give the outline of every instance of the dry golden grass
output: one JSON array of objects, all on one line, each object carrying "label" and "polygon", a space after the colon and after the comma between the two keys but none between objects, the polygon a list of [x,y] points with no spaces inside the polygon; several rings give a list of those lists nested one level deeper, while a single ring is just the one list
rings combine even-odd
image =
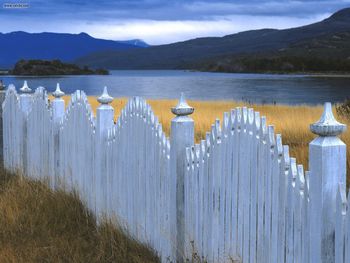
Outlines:
[{"label": "dry golden grass", "polygon": [[38,262],[72,262],[76,263],[95,262],[119,262],[123,263],[159,262],[153,252],[146,247],[127,237],[120,229],[109,223],[103,223],[97,227],[94,218],[74,194],[68,194],[61,191],[52,192],[45,184],[24,179],[8,174],[1,169],[0,176],[0,262],[21,262],[25,263]]},{"label": "dry golden grass", "polygon": [[[308,167],[308,145],[315,136],[309,131],[309,125],[319,119],[323,111],[323,106],[316,106],[300,105],[296,106],[282,105],[249,105],[241,102],[227,101],[188,101],[189,104],[195,108],[195,113],[191,116],[195,122],[195,138],[197,142],[205,137],[205,133],[210,130],[216,118],[222,119],[223,113],[232,109],[238,106],[244,106],[251,107],[267,117],[267,124],[275,125],[275,132],[282,134],[283,144],[290,145],[290,155],[297,158],[297,162],[304,165],[305,171]],[[169,109],[177,104],[177,100],[147,100],[150,105],[163,126],[163,129],[169,136],[171,120],[174,116]],[[115,110],[115,119],[119,116],[121,110],[127,102],[127,98],[115,98],[112,104]],[[347,130],[342,136],[343,141],[350,146],[350,130]],[[95,97],[88,98],[94,111],[99,105]],[[336,115],[336,111],[332,110],[338,120],[350,126],[349,120]],[[350,176],[350,158],[348,158],[348,173]],[[63,97],[68,103],[69,96]],[[348,156],[350,156],[350,147],[348,147]]]}]

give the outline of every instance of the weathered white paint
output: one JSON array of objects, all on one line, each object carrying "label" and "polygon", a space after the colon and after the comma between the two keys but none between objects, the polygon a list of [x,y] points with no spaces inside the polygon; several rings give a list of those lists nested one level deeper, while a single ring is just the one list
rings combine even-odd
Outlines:
[{"label": "weathered white paint", "polygon": [[310,212],[310,243],[310,260],[313,262],[335,262],[335,227],[336,199],[339,183],[345,184],[346,178],[346,146],[337,136],[345,130],[345,125],[339,123],[335,120],[330,103],[326,103],[324,112],[320,120],[316,123],[311,125],[311,131],[320,136],[310,142],[309,153],[310,183],[311,214]]},{"label": "weathered white paint", "polygon": [[53,189],[57,189],[59,186],[59,181],[60,161],[61,161],[59,156],[60,152],[60,142],[59,133],[60,125],[63,120],[64,115],[65,111],[65,103],[63,99],[61,97],[65,94],[60,90],[60,86],[58,82],[57,85],[55,92],[53,92],[53,96],[55,97],[51,104],[52,110],[52,120],[53,124],[52,128],[53,142],[53,150],[52,148],[53,154],[53,174],[54,172],[53,178],[50,183]]},{"label": "weathered white paint", "polygon": [[252,109],[238,108],[224,114],[222,124],[217,119],[205,139],[194,145],[194,122],[189,116],[193,111],[182,96],[178,105],[171,110],[176,116],[172,122],[170,140],[166,137],[158,120],[145,100],[136,97],[130,100],[114,123],[114,110],[109,104],[112,100],[106,89],[98,100],[101,104],[95,118],[83,91],[75,91],[66,110],[59,85],[53,94],[55,98],[50,102],[44,89],[39,87],[32,95],[26,82],[19,96],[13,85],[9,86],[3,106],[4,165],[6,169],[40,180],[48,180],[53,189],[75,190],[87,206],[96,213],[98,219],[104,216],[116,219],[134,238],[153,247],[164,262],[182,262],[195,256],[209,262],[225,262],[239,258],[245,263],[260,263],[280,262],[303,263],[325,262],[350,263],[350,216],[345,189],[345,146],[336,136],[344,130],[344,126],[336,122],[331,112],[330,104],[326,104],[325,111],[320,121],[312,126],[311,130],[320,136],[310,143],[310,171],[305,174],[302,166],[297,164],[295,158],[290,158],[288,146],[282,146],[282,135],[275,135],[273,126],[267,125],[265,117]]},{"label": "weathered white paint", "polygon": [[[185,206],[185,202],[188,201],[185,196],[185,188],[186,190],[185,180],[192,179],[194,166],[194,154],[192,148],[190,154],[190,163],[188,163],[186,168],[185,164],[186,148],[194,144],[194,122],[188,115],[192,114],[194,109],[187,104],[182,93],[179,103],[172,111],[176,116],[171,123],[171,129],[170,142],[172,146],[171,149],[171,177],[173,188],[171,188],[171,217],[175,219],[176,226],[171,226],[172,233],[174,233],[176,242],[175,251],[176,257],[178,262],[183,262],[185,257],[188,257],[189,250],[189,242],[193,240],[186,240],[186,237],[194,238],[192,234],[193,229],[186,227],[186,223],[185,219],[186,215],[185,210],[191,208]],[[187,173],[192,178],[185,178],[185,169],[191,170]]]},{"label": "weathered white paint", "polygon": [[[0,107],[0,149],[3,149],[3,121],[2,117],[3,115],[2,111],[2,107]],[[0,104],[2,105],[3,101],[4,102],[6,94],[6,91],[2,88],[5,88],[0,86]],[[0,165],[4,166],[4,160],[3,151],[0,150]]]}]

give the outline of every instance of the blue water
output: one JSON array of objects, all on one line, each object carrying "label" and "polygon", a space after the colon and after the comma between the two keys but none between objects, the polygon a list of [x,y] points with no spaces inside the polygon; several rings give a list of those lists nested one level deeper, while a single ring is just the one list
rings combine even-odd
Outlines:
[{"label": "blue water", "polygon": [[66,93],[72,93],[77,89],[83,90],[89,95],[99,95],[105,85],[107,86],[110,94],[115,97],[122,97],[141,96],[147,98],[178,98],[181,91],[185,93],[187,98],[202,100],[240,100],[261,103],[310,104],[318,104],[327,101],[340,102],[350,96],[350,78],[340,77],[316,77],[301,75],[243,74],[221,73],[214,73],[167,70],[122,70],[118,71],[111,71],[111,75],[105,76],[64,76],[26,77],[4,76],[0,77],[6,85],[13,83],[19,89],[22,85],[24,80],[27,80],[30,87],[35,88],[43,85],[50,93],[54,90],[57,82],[61,83],[61,89]]}]

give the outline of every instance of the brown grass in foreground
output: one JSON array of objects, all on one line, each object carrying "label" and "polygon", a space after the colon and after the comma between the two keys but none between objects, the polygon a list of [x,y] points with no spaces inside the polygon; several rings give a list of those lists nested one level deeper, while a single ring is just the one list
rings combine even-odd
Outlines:
[{"label": "brown grass in foreground", "polygon": [[68,194],[61,191],[51,191],[45,184],[31,181],[6,173],[0,168],[0,262],[21,262],[25,263],[38,262],[97,262],[123,262],[127,263],[160,262],[151,250],[128,237],[119,229],[110,223],[106,223],[96,226],[95,219],[74,194]]},{"label": "brown grass in foreground", "polygon": [[[188,101],[189,104],[195,108],[195,113],[191,116],[195,122],[195,136],[196,142],[205,138],[205,133],[210,130],[216,118],[222,119],[223,113],[239,106],[244,106],[251,107],[267,117],[267,124],[275,125],[275,133],[282,134],[283,144],[290,146],[290,155],[296,158],[297,162],[304,165],[306,171],[308,168],[308,145],[316,136],[310,132],[309,125],[319,120],[323,111],[323,105],[316,106],[300,105],[296,106],[282,105],[261,105],[257,104],[253,105],[247,104],[241,102],[227,101]],[[169,109],[177,104],[177,100],[147,100],[158,118],[163,125],[163,129],[169,136],[171,120],[174,116]],[[350,156],[350,125],[350,121],[342,116],[338,116],[335,109],[332,109],[338,121],[346,124],[349,128],[340,138],[349,146],[347,148],[347,156]],[[115,98],[112,104],[115,110],[115,119],[119,116],[121,110],[125,105],[128,99],[122,98]],[[99,105],[95,97],[90,96],[89,101],[94,111]],[[350,158],[347,159],[348,174],[350,177]],[[63,98],[68,102],[69,97]]]}]

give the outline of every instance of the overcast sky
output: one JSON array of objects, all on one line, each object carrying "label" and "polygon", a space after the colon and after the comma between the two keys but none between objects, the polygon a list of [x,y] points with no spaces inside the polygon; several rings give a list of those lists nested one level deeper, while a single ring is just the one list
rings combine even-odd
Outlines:
[{"label": "overcast sky", "polygon": [[[266,28],[285,28],[294,27],[311,23],[321,20],[338,10],[350,6],[350,0],[297,1],[283,0],[278,1],[238,0],[220,0],[216,1],[202,0],[197,1],[189,0],[66,0],[0,0],[1,4],[0,11],[0,32],[22,31],[33,32],[59,32],[76,33],[85,32],[95,37],[116,40],[122,40],[140,38],[151,44],[159,44],[175,42],[197,37],[208,36],[221,36],[251,29]],[[27,3],[30,7],[23,9],[13,9],[3,8],[3,3]]]}]

